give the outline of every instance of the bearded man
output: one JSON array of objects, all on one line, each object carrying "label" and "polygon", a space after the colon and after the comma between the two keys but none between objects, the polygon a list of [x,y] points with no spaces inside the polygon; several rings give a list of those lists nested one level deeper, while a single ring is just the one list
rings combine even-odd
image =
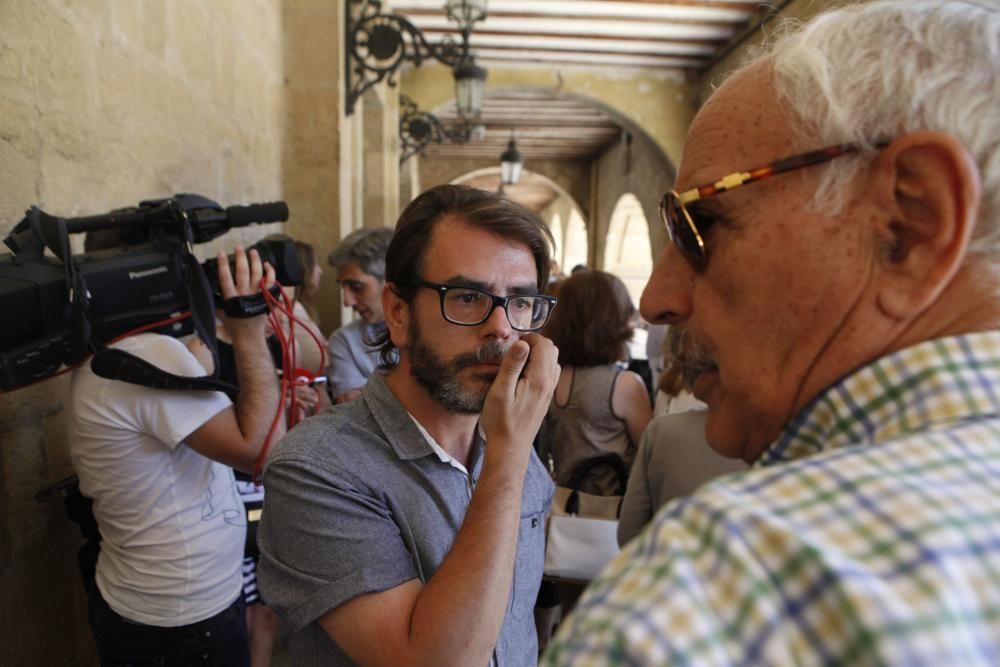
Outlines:
[{"label": "bearded man", "polygon": [[547,284],[551,237],[533,212],[493,193],[452,185],[430,189],[412,202],[402,214],[386,257],[386,284],[381,298],[387,327],[382,360],[399,359],[389,373],[371,375],[359,399],[338,405],[302,424],[280,442],[264,474],[267,502],[259,531],[261,556],[259,582],[264,598],[277,610],[288,639],[285,657],[291,665],[407,664],[532,665],[538,657],[533,609],[543,569],[545,516],[555,489],[531,445],[558,379],[557,349],[534,332],[543,327],[556,300],[542,293]]}]

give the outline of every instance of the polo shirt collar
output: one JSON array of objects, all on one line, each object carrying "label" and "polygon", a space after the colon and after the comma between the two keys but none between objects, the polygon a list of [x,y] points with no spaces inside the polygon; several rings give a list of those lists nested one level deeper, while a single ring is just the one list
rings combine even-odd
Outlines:
[{"label": "polo shirt collar", "polygon": [[[398,457],[402,460],[410,460],[432,455],[437,456],[411,416],[388,387],[382,373],[375,373],[370,376],[362,392],[362,399],[366,401],[370,413]],[[474,469],[483,452],[484,441],[478,425],[470,458],[470,463]]]}]

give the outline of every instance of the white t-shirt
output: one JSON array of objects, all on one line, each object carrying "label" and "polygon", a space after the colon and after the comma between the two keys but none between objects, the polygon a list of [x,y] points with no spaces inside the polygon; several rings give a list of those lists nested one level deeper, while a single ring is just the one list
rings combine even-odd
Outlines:
[{"label": "white t-shirt", "polygon": [[[241,593],[241,565],[247,524],[231,469],[209,459],[184,445],[183,439],[232,403],[221,392],[161,390],[100,378],[86,364],[72,374],[69,403],[69,442],[72,461],[80,480],[80,492],[94,499],[93,510],[103,536],[95,581],[108,604],[117,614],[141,624],[175,627],[207,619],[228,607]],[[202,376],[206,372],[181,342],[167,336],[142,333],[114,345],[173,373],[188,376]]]}]

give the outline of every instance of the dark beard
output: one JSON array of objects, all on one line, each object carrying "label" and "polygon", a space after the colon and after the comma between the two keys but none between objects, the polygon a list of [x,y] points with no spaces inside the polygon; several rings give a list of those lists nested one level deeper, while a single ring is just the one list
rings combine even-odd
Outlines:
[{"label": "dark beard", "polygon": [[449,412],[468,415],[481,413],[488,391],[497,373],[483,374],[479,376],[484,382],[474,387],[467,387],[463,383],[460,373],[463,369],[483,362],[499,362],[508,349],[496,341],[491,341],[471,352],[462,354],[449,361],[442,360],[423,340],[415,319],[411,319],[409,330],[410,345],[407,350],[411,373],[416,381],[429,395]]}]

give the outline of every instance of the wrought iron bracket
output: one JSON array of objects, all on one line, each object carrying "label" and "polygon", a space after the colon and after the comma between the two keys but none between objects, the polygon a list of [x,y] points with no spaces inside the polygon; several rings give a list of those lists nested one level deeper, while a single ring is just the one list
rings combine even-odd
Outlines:
[{"label": "wrought iron bracket", "polygon": [[409,97],[401,94],[399,111],[400,165],[416,154],[423,155],[428,144],[448,142],[462,144],[469,142],[475,130],[475,124],[470,124],[465,118],[460,125],[447,126],[431,113],[426,111],[421,111]]},{"label": "wrought iron bracket", "polygon": [[402,63],[407,60],[418,66],[427,59],[434,59],[452,68],[464,62],[469,54],[469,41],[474,21],[460,26],[461,43],[449,34],[438,44],[429,43],[420,30],[403,16],[391,13],[383,13],[381,0],[345,0],[345,74],[346,114],[351,115],[359,98],[371,87],[384,80],[391,86],[397,85],[395,74]]}]

